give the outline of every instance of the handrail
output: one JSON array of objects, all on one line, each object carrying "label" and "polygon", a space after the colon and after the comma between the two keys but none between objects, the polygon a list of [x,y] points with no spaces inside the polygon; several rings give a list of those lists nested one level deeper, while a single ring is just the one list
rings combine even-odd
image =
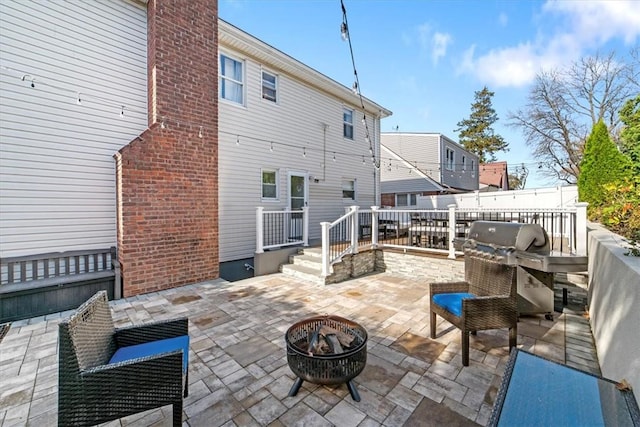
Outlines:
[{"label": "handrail", "polygon": [[290,209],[266,211],[263,207],[257,207],[256,214],[256,253],[262,253],[267,249],[298,245],[309,246],[309,216],[308,207],[304,207],[300,210],[294,210]]}]

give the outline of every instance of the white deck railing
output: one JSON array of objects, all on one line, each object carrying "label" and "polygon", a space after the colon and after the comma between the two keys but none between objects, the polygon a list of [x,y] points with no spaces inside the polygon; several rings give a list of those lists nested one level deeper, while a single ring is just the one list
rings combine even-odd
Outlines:
[{"label": "white deck railing", "polygon": [[[368,210],[362,210],[357,206],[351,206],[345,214],[333,222],[321,222],[322,252],[322,276],[331,275],[331,266],[340,261],[345,254],[356,254],[364,248],[392,248],[445,254],[452,259],[461,254],[454,246],[454,239],[466,239],[471,222],[478,220],[536,223],[543,227],[549,236],[551,249],[565,253],[587,255],[587,234],[586,203],[576,203],[574,207],[544,209],[528,208],[458,208],[452,204],[446,209],[381,209],[375,206]],[[257,207],[257,233],[256,252],[261,253],[266,249],[297,245],[308,246],[309,234],[309,220],[308,207],[301,210],[265,211],[263,207]]]},{"label": "white deck railing", "polygon": [[308,246],[309,236],[309,218],[308,207],[304,207],[300,210],[293,210],[267,211],[262,207],[258,207],[256,214],[256,253],[263,253],[265,249],[277,248],[296,245]]}]

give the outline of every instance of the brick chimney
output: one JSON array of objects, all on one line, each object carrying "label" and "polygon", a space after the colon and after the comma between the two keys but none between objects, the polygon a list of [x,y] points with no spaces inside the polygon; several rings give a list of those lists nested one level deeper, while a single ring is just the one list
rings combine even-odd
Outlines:
[{"label": "brick chimney", "polygon": [[122,267],[123,297],[161,290],[219,277],[218,226],[218,35],[218,13],[217,0],[149,0],[147,7],[148,37],[148,102],[149,128],[115,154],[117,181],[117,220],[118,258]]}]

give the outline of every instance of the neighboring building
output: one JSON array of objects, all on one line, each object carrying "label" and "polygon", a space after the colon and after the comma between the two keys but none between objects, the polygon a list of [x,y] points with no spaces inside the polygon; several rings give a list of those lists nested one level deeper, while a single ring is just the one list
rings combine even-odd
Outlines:
[{"label": "neighboring building", "polygon": [[509,190],[508,172],[507,163],[506,161],[499,161],[501,162],[484,163],[480,165],[479,174],[479,191],[505,191]]},{"label": "neighboring building", "polygon": [[439,133],[411,133],[394,132],[381,134],[381,202],[382,206],[415,207],[418,196],[466,192],[478,190],[478,156],[467,151],[456,142]]},{"label": "neighboring building", "polygon": [[345,206],[378,204],[380,177],[372,162],[362,120],[364,113],[375,156],[379,154],[380,120],[392,112],[364,98],[364,112],[359,98],[349,89],[218,18],[216,0],[194,0],[178,10],[161,0],[149,1],[117,0],[106,2],[40,2],[2,1],[0,19],[0,88],[2,92],[0,131],[0,256],[4,257],[117,246],[126,296],[219,277],[219,263],[252,257],[255,249],[256,208],[310,207],[311,238],[320,238],[320,221],[332,221],[344,213]]}]

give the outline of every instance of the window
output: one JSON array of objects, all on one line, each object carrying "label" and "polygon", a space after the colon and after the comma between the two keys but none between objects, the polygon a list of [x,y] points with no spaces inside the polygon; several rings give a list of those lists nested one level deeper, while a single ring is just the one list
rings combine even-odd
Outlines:
[{"label": "window", "polygon": [[278,199],[278,175],[277,171],[273,170],[262,170],[262,199],[271,199],[275,200]]},{"label": "window", "polygon": [[447,170],[454,170],[454,152],[451,148],[446,148],[446,162],[445,166]]},{"label": "window", "polygon": [[343,111],[343,137],[354,140],[353,114],[353,110],[348,109],[344,108]]},{"label": "window", "polygon": [[244,105],[244,85],[243,62],[231,58],[222,54],[220,56],[220,94],[221,98],[243,105]]},{"label": "window", "polygon": [[466,156],[463,155],[461,160],[462,168],[463,171],[466,170]]},{"label": "window", "polygon": [[355,193],[355,180],[343,180],[342,183],[342,195],[343,199],[348,200],[356,200]]},{"label": "window", "polygon": [[417,206],[417,198],[418,194],[414,194],[409,193],[405,194],[397,194],[396,197],[396,206],[400,207],[400,206],[404,207],[405,206]]},{"label": "window", "polygon": [[471,171],[475,171],[475,162],[476,161],[472,160],[470,162],[470,169]]},{"label": "window", "polygon": [[273,102],[277,102],[277,76],[266,71],[262,71],[262,98]]}]

